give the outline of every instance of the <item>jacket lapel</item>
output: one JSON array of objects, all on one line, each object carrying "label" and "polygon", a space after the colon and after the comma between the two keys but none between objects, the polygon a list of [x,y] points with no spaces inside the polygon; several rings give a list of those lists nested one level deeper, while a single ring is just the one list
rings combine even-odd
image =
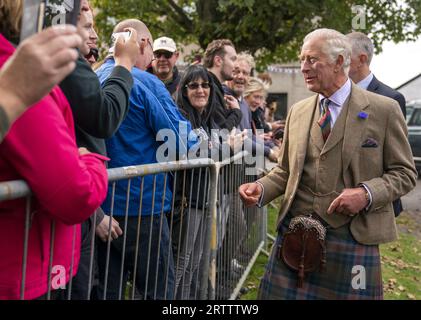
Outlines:
[{"label": "jacket lapel", "polygon": [[308,104],[303,105],[297,112],[298,114],[296,118],[299,120],[295,122],[293,129],[291,127],[291,133],[296,133],[297,153],[297,158],[296,165],[299,173],[303,168],[306,153],[310,134],[310,130],[312,123],[313,115],[318,105],[318,94],[309,100]]},{"label": "jacket lapel", "polygon": [[321,152],[321,155],[326,153],[333,149],[340,141],[342,141],[344,134],[344,130],[347,116],[349,107],[349,102],[350,100],[348,96],[348,98],[343,105],[342,107],[341,105],[341,110],[333,128],[333,129],[328,138]]},{"label": "jacket lapel", "polygon": [[315,145],[320,151],[323,149],[325,142],[324,142],[321,129],[317,122],[317,121],[320,117],[320,106],[319,99],[317,99],[317,106],[314,108],[313,117],[311,121],[310,135],[310,139],[314,146]]},{"label": "jacket lapel", "polygon": [[379,86],[379,82],[375,76],[373,76],[373,78],[368,87],[367,86],[367,91],[374,92],[376,92]]},{"label": "jacket lapel", "polygon": [[[344,133],[344,138],[342,150],[343,158],[342,156],[343,166],[343,170],[346,171],[350,163],[353,154],[355,153],[356,149],[360,147],[362,135],[367,124],[370,116],[369,109],[369,104],[368,100],[365,95],[365,90],[361,89],[352,83],[352,85],[349,104]],[[368,118],[364,119],[359,116],[359,113],[363,111],[368,114]]]}]

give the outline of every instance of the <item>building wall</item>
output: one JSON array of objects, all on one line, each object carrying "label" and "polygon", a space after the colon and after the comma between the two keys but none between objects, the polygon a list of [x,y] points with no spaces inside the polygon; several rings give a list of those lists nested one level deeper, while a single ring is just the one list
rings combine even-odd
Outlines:
[{"label": "building wall", "polygon": [[420,100],[421,98],[421,76],[402,87],[397,90],[404,95],[406,99],[406,101],[416,100]]},{"label": "building wall", "polygon": [[288,109],[294,104],[299,101],[309,97],[314,94],[308,90],[306,86],[302,75],[299,66],[293,65],[289,66],[272,66],[268,68],[269,73],[272,78],[272,84],[269,89],[269,93],[287,93],[287,103]]}]

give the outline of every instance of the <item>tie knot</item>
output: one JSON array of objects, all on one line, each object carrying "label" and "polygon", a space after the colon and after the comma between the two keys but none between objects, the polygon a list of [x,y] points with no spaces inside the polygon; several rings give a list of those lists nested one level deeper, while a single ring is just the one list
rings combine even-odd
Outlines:
[{"label": "tie knot", "polygon": [[330,102],[331,101],[327,98],[323,98],[321,102],[322,103],[322,107],[325,109],[329,107],[328,106]]}]

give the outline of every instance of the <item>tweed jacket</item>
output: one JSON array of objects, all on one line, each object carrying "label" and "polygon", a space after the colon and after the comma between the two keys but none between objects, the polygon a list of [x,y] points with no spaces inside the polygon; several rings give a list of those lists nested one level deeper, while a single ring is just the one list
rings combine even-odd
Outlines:
[{"label": "tweed jacket", "polygon": [[[342,171],[343,179],[347,188],[352,188],[364,183],[369,189],[372,195],[372,202],[368,211],[363,210],[350,221],[350,229],[353,236],[359,243],[371,245],[394,241],[397,237],[395,219],[392,205],[392,201],[408,193],[416,185],[417,173],[407,137],[407,129],[405,121],[396,101],[361,89],[353,84],[351,90],[347,117],[343,135],[322,150],[320,156],[322,160],[325,153],[332,152],[333,147],[338,143],[342,143],[342,148],[333,148],[342,152]],[[299,102],[292,107],[287,118],[284,139],[278,165],[266,176],[258,180],[263,185],[264,189],[262,204],[266,204],[279,196],[284,195],[278,218],[278,226],[287,213],[293,201],[302,175],[314,110],[319,104],[318,94]],[[373,147],[363,147],[368,139],[373,143]]]}]

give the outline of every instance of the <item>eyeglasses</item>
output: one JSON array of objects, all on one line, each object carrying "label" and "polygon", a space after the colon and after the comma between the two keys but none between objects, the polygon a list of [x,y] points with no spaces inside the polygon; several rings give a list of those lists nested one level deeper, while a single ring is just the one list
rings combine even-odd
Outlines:
[{"label": "eyeglasses", "polygon": [[90,48],[90,50],[88,54],[87,56],[86,54],[86,59],[88,59],[92,57],[93,56],[96,62],[97,60],[98,62],[99,57],[99,53],[98,49],[94,48]]},{"label": "eyeglasses", "polygon": [[155,58],[159,59],[160,58],[163,56],[167,59],[170,59],[173,55],[174,53],[173,52],[165,51],[161,51],[159,52],[154,52],[154,54]]},{"label": "eyeglasses", "polygon": [[196,90],[200,87],[204,89],[209,89],[210,87],[210,86],[209,82],[205,82],[201,83],[193,82],[194,83],[190,83],[186,85],[187,88],[191,90]]}]

